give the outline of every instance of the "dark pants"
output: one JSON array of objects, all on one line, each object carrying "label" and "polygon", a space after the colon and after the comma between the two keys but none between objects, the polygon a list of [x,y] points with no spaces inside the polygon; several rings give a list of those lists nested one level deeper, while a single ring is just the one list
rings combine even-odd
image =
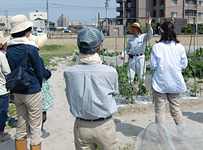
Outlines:
[{"label": "dark pants", "polygon": [[4,127],[5,129],[7,118],[8,118],[7,111],[8,113],[9,101],[10,93],[6,93],[8,94],[0,95],[0,132],[4,132]]}]

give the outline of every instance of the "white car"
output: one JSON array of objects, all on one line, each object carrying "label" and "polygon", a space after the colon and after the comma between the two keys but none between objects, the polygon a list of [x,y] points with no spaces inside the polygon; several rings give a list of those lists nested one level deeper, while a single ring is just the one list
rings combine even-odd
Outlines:
[{"label": "white car", "polygon": [[69,30],[63,30],[63,33],[71,33],[71,31]]}]

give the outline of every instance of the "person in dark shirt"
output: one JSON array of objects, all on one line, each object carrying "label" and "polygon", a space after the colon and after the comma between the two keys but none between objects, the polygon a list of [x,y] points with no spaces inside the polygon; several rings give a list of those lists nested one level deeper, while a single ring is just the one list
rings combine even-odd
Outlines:
[{"label": "person in dark shirt", "polygon": [[42,140],[41,136],[42,114],[42,102],[41,91],[43,76],[43,68],[36,44],[28,39],[29,38],[33,23],[27,20],[26,16],[22,15],[17,15],[12,17],[10,21],[11,25],[11,31],[10,31],[12,38],[8,42],[7,54],[6,54],[11,71],[17,68],[21,63],[28,51],[28,70],[30,78],[30,83],[29,87],[21,91],[13,91],[14,95],[15,102],[17,115],[18,119],[17,131],[15,140],[16,150],[27,150],[27,133],[28,125],[30,125],[31,135],[31,149],[41,150],[41,144]]}]

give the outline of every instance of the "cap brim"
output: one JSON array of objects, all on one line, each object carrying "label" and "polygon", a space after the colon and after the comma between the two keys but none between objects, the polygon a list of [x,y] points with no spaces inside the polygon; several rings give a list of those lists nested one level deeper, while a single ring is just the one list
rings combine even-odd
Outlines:
[{"label": "cap brim", "polygon": [[142,32],[143,34],[143,30],[139,27],[135,25],[129,25],[127,28],[127,29],[131,34],[132,32],[132,27],[136,27],[139,28],[141,34]]},{"label": "cap brim", "polygon": [[7,36],[5,37],[1,37],[0,39],[0,43],[2,46],[9,40],[11,36]]}]

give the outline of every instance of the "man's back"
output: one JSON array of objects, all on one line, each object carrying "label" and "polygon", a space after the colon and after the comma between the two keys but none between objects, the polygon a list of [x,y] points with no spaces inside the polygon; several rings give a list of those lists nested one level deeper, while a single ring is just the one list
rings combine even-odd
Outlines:
[{"label": "man's back", "polygon": [[114,95],[117,93],[118,89],[118,75],[115,69],[109,66],[104,65],[100,64],[80,64],[69,68],[64,71],[64,75],[66,83],[66,93],[72,114],[76,117],[88,119],[106,118],[117,112],[116,104],[115,102]]}]

